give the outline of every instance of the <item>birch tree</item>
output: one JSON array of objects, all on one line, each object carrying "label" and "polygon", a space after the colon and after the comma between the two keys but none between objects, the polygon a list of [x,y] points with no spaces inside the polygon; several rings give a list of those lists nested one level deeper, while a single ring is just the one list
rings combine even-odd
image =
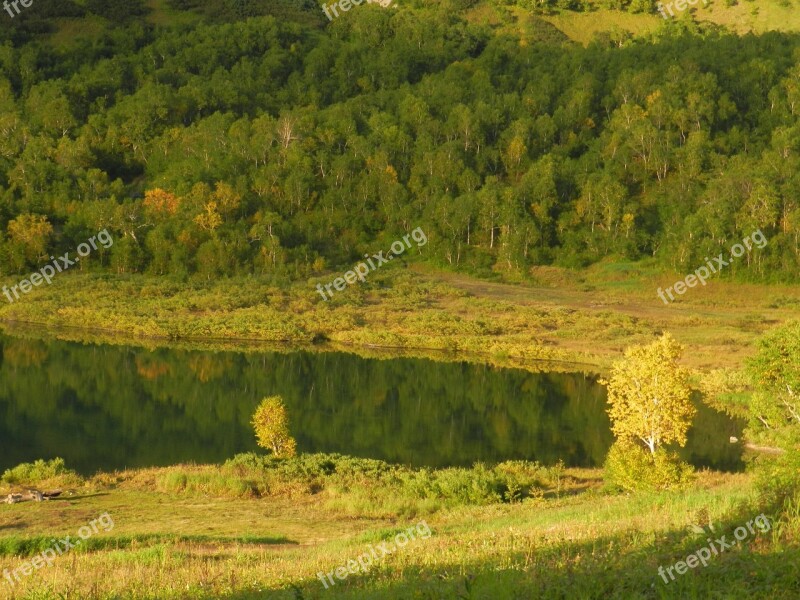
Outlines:
[{"label": "birch tree", "polygon": [[648,345],[628,348],[625,352],[623,360],[614,363],[610,380],[600,382],[608,387],[608,413],[612,422],[612,431],[620,441],[640,441],[654,454],[661,445],[676,442],[682,446],[686,444],[686,435],[696,411],[690,400],[691,390],[688,383],[688,370],[677,364],[683,348],[666,332],[660,339]]},{"label": "birch tree", "polygon": [[283,458],[293,457],[296,453],[296,442],[290,434],[288,417],[283,400],[280,396],[272,396],[263,399],[255,411],[252,422],[258,441],[258,445],[271,450],[276,457]]}]

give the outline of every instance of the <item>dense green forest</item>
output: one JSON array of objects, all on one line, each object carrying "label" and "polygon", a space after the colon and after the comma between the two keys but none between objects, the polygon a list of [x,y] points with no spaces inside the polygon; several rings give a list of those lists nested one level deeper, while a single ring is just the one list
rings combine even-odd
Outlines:
[{"label": "dense green forest", "polygon": [[[406,256],[481,274],[492,270],[524,274],[531,265],[584,266],[608,257],[651,258],[680,271],[697,267],[760,227],[770,243],[734,263],[724,275],[793,280],[800,271],[800,134],[800,37],[778,33],[740,37],[686,20],[666,21],[654,36],[618,44],[600,39],[587,48],[565,41],[552,27],[529,14],[519,35],[499,34],[464,17],[470,2],[410,3],[390,10],[367,4],[330,23],[303,4],[274,3],[273,12],[295,11],[297,18],[255,17],[257,4],[218,2],[200,7],[190,2],[173,2],[174,8],[203,12],[191,25],[148,26],[135,2],[88,3],[78,8],[126,24],[68,45],[50,44],[46,34],[13,29],[23,21],[4,20],[8,41],[0,49],[0,262],[3,273],[24,272],[107,228],[116,239],[112,248],[92,254],[80,268],[208,278],[245,273],[305,277],[351,262],[422,226],[431,242]],[[53,10],[75,12],[69,2],[55,2]]]}]

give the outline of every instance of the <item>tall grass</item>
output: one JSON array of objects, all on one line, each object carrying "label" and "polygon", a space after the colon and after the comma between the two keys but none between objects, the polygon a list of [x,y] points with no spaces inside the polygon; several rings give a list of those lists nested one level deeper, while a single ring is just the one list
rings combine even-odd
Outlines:
[{"label": "tall grass", "polygon": [[34,485],[44,483],[60,482],[66,484],[79,484],[82,480],[76,472],[67,468],[62,458],[56,458],[48,461],[39,459],[32,463],[22,463],[5,471],[0,479],[0,483],[15,485]]},{"label": "tall grass", "polygon": [[399,513],[428,512],[448,507],[471,506],[518,502],[528,498],[540,498],[548,491],[557,491],[563,476],[564,466],[544,467],[534,462],[509,461],[492,466],[477,463],[473,468],[415,469],[378,460],[356,458],[335,454],[305,454],[285,459],[248,453],[235,456],[214,472],[202,467],[174,467],[157,474],[156,489],[173,493],[191,493],[227,497],[259,497],[280,496],[291,497],[320,494],[336,508],[372,515]]}]

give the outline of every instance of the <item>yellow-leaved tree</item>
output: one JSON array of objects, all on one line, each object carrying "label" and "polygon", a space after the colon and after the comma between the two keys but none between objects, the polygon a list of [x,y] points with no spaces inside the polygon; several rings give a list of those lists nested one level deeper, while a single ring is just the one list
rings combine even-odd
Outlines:
[{"label": "yellow-leaved tree", "polygon": [[688,381],[689,371],[677,364],[683,349],[667,332],[660,339],[648,345],[628,348],[625,352],[623,360],[614,363],[609,381],[601,381],[608,389],[609,414],[614,435],[622,442],[641,441],[654,456],[658,448],[667,443],[675,442],[682,446],[686,444],[686,435],[696,411],[690,400],[691,390]]},{"label": "yellow-leaved tree", "polygon": [[33,264],[47,256],[47,248],[53,228],[45,215],[21,214],[9,221],[7,226],[10,254],[15,267],[21,271],[29,264]]},{"label": "yellow-leaved tree", "polygon": [[252,422],[258,441],[258,445],[271,450],[276,457],[285,458],[296,456],[296,443],[289,433],[288,417],[283,400],[280,396],[272,396],[263,399],[255,411]]}]

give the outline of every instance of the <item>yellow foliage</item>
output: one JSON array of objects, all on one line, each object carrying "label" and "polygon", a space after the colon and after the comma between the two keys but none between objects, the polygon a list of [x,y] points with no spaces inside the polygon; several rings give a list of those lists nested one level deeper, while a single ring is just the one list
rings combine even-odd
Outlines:
[{"label": "yellow foliage", "polygon": [[272,396],[263,399],[257,408],[254,414],[252,422],[260,447],[270,449],[276,457],[291,457],[296,455],[296,443],[290,434],[288,424],[288,416],[281,396]]},{"label": "yellow foliage", "polygon": [[600,382],[608,387],[608,413],[612,422],[612,429],[616,437],[623,441],[640,440],[654,454],[657,448],[664,444],[675,442],[682,446],[686,443],[686,434],[696,411],[690,400],[691,390],[688,383],[689,371],[677,364],[683,348],[667,333],[652,344],[626,349],[624,360],[613,363],[611,380]]},{"label": "yellow foliage", "polygon": [[225,215],[232,214],[240,205],[241,198],[232,186],[224,182],[217,182],[215,191],[211,195],[211,196],[218,207],[220,212]]},{"label": "yellow foliage", "polygon": [[7,230],[11,240],[22,248],[26,258],[33,260],[45,254],[45,250],[53,229],[46,216],[30,214],[22,214],[8,222]]},{"label": "yellow foliage", "polygon": [[522,138],[517,134],[509,143],[503,155],[504,160],[509,171],[518,167],[522,159],[527,154],[527,148]]},{"label": "yellow foliage", "polygon": [[222,219],[217,209],[217,203],[213,201],[210,201],[205,204],[203,212],[194,218],[194,222],[204,230],[213,232],[222,223]]}]

